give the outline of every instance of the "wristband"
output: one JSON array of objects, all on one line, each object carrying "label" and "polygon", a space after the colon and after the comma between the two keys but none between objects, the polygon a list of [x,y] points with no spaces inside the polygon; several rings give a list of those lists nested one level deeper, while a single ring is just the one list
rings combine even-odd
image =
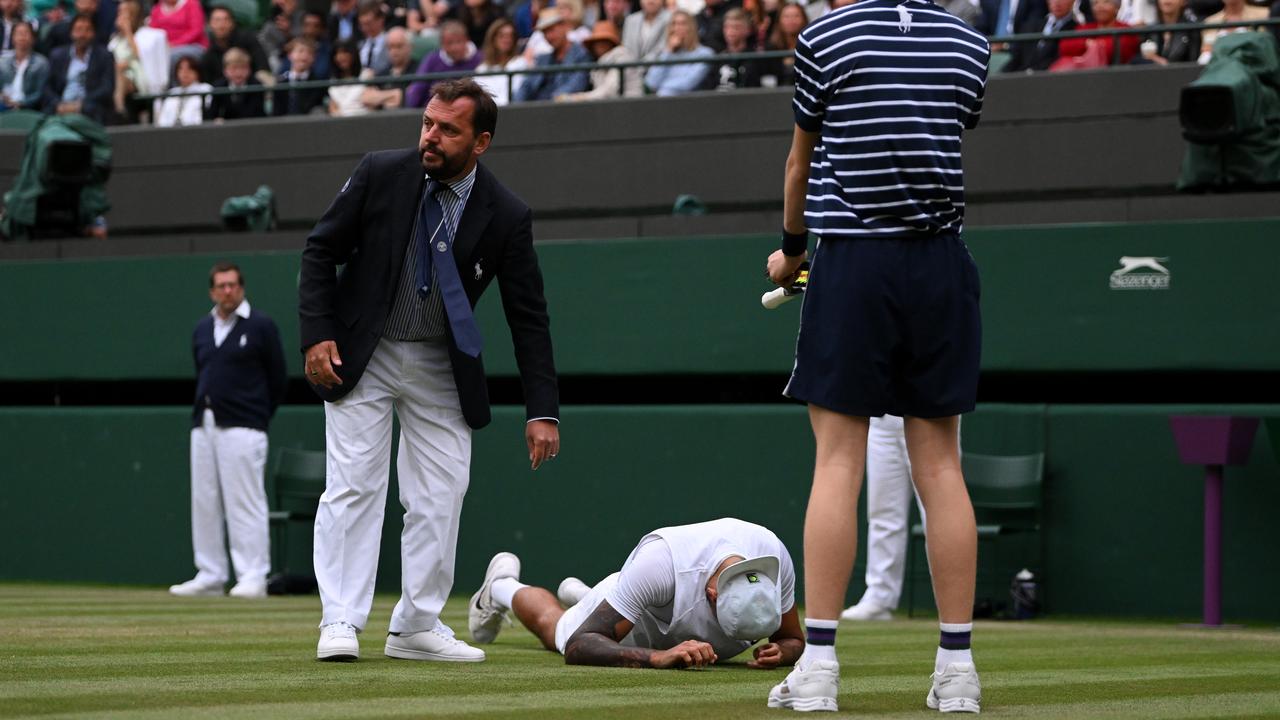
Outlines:
[{"label": "wristband", "polygon": [[794,233],[787,232],[784,228],[782,232],[782,239],[781,248],[784,255],[790,257],[800,256],[806,252],[808,241],[808,232]]}]

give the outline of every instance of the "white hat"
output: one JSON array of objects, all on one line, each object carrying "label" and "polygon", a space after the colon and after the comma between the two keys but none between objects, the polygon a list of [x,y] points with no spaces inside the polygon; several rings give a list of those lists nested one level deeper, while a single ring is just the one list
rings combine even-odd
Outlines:
[{"label": "white hat", "polygon": [[724,569],[717,580],[717,618],[721,627],[730,638],[752,642],[771,636],[781,625],[781,596],[777,584],[780,562],[776,556],[764,556],[737,562]]},{"label": "white hat", "polygon": [[535,30],[542,31],[561,22],[567,22],[560,8],[552,7],[541,9],[535,26]]}]

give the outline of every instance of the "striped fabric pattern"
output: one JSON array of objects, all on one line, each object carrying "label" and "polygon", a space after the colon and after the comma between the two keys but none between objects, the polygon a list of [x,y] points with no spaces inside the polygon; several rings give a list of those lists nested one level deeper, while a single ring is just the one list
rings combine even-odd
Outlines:
[{"label": "striped fabric pattern", "polygon": [[[432,187],[428,177],[422,196],[415,210],[415,218],[397,288],[394,302],[383,333],[386,338],[403,341],[417,341],[444,338],[448,324],[441,295],[435,281],[435,270],[433,266],[431,290],[427,298],[421,298],[416,291],[419,234],[418,219],[421,214],[421,203],[425,201],[425,187]],[[475,180],[475,167],[469,174],[452,183],[443,183],[436,195],[444,214],[448,241],[452,244],[464,208]]]},{"label": "striped fabric pattern", "polygon": [[807,228],[820,236],[906,238],[960,232],[963,221],[964,205],[961,133],[976,126],[981,112],[990,50],[986,38],[928,0],[860,0],[812,22],[801,33],[796,50],[796,83],[793,104],[796,123],[802,130],[821,133],[811,164],[805,213]]}]

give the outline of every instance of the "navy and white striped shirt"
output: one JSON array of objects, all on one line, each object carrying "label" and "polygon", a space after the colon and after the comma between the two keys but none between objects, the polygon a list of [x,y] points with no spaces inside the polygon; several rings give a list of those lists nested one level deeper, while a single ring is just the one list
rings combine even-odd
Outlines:
[{"label": "navy and white striped shirt", "polygon": [[807,228],[821,237],[918,237],[961,231],[964,207],[961,132],[976,126],[983,101],[990,49],[986,38],[928,0],[861,0],[814,21],[801,32],[796,49],[794,109],[796,124],[804,131],[822,133],[811,162],[805,214]]},{"label": "navy and white striped shirt", "polygon": [[[431,289],[426,299],[421,298],[416,291],[418,256],[418,220],[426,194],[424,190],[419,207],[415,208],[415,217],[393,304],[383,333],[384,337],[395,340],[414,341],[443,338],[446,333],[446,321],[442,297],[435,281],[436,273],[433,265]],[[477,172],[474,167],[469,174],[451,183],[443,181],[436,195],[443,211],[443,223],[448,226],[448,242],[452,243]],[[429,177],[426,187],[431,187]]]}]

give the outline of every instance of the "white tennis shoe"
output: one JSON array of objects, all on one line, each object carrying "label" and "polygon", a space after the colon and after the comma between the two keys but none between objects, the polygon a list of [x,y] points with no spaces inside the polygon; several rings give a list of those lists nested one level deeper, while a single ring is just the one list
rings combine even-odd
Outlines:
[{"label": "white tennis shoe", "polygon": [[509,552],[501,552],[493,556],[487,568],[483,583],[470,600],[468,618],[469,631],[474,641],[481,644],[493,643],[500,630],[503,621],[507,619],[507,608],[503,608],[494,601],[492,595],[492,584],[497,580],[503,578],[511,578],[518,581],[522,564],[517,556]]},{"label": "white tennis shoe", "polygon": [[768,707],[790,709],[803,712],[818,711],[837,711],[837,697],[839,690],[839,662],[823,660],[810,661],[805,667],[797,665],[782,682],[775,686],[770,692],[767,703]]},{"label": "white tennis shoe", "polygon": [[176,596],[185,597],[206,597],[223,596],[225,592],[224,587],[225,583],[220,582],[214,583],[202,580],[197,577],[185,582],[169,586],[169,593]]},{"label": "white tennis shoe", "polygon": [[579,602],[590,592],[591,588],[578,578],[574,577],[566,577],[560,584],[557,590],[557,597],[561,604],[568,608],[572,607]]},{"label": "white tennis shoe", "polygon": [[327,624],[322,627],[319,641],[317,647],[317,659],[325,661],[356,661],[359,657],[359,646],[356,627],[345,622]]},{"label": "white tennis shoe", "polygon": [[242,580],[232,587],[228,594],[232,597],[250,599],[258,599],[267,597],[267,584],[264,578],[257,580]]},{"label": "white tennis shoe", "polygon": [[839,617],[843,620],[860,621],[887,621],[893,619],[890,610],[864,598],[854,605],[844,610]]},{"label": "white tennis shoe", "polygon": [[935,672],[932,676],[932,686],[926,701],[927,707],[946,713],[957,712],[980,713],[981,691],[979,678],[974,665],[970,663],[953,663],[945,666],[941,673]]},{"label": "white tennis shoe", "polygon": [[485,660],[485,653],[481,650],[470,646],[453,636],[446,626],[438,623],[431,630],[398,635],[388,634],[384,650],[386,656],[399,659],[453,662],[480,662]]}]

